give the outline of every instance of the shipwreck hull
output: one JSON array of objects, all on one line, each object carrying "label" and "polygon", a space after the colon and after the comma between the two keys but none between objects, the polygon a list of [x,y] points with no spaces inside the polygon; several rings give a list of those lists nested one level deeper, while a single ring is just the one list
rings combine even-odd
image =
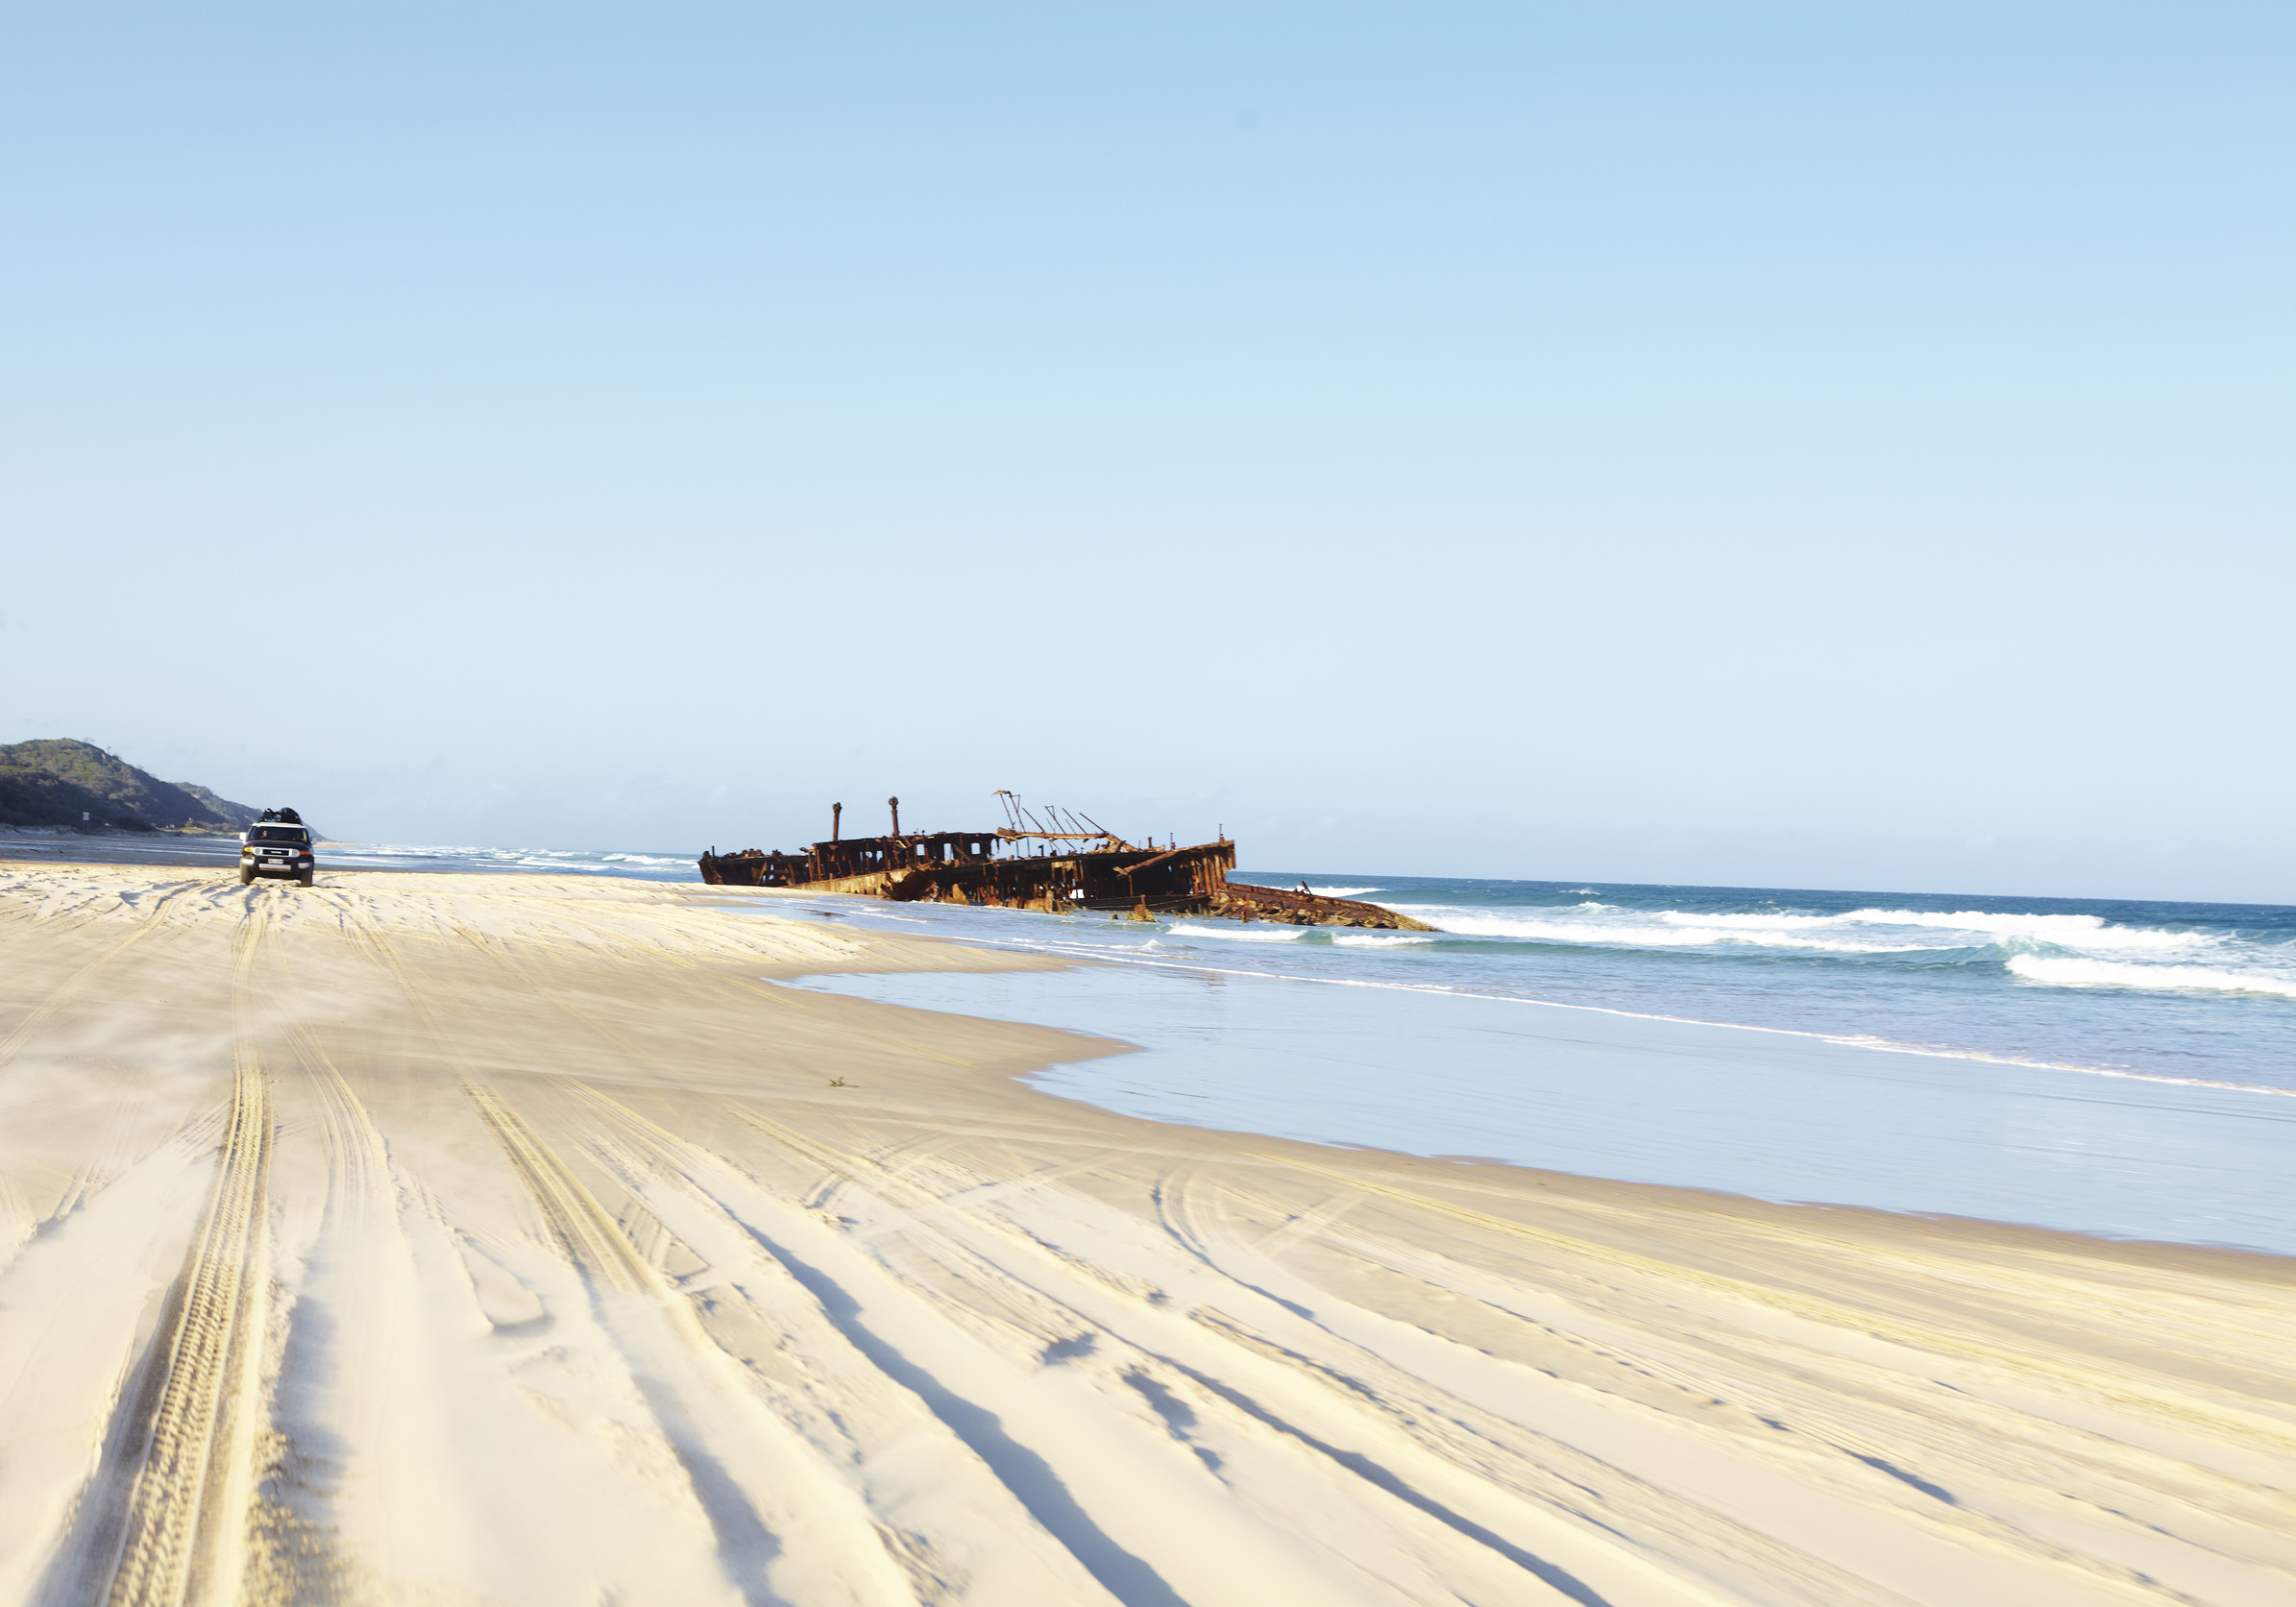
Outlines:
[{"label": "shipwreck hull", "polygon": [[752,849],[728,855],[706,852],[697,863],[705,884],[875,897],[896,902],[938,902],[1062,913],[1091,911],[1128,913],[1142,918],[1161,914],[1223,915],[1242,919],[1409,930],[1433,930],[1378,906],[1228,881],[1236,854],[1231,840],[1173,848],[1138,848],[1105,838],[1106,846],[1001,858],[998,849],[1043,835],[1008,830],[990,833],[932,834],[820,841],[800,855]]},{"label": "shipwreck hull", "polygon": [[994,834],[861,840],[817,844],[803,856],[750,850],[735,855],[704,854],[698,864],[706,883],[875,896],[900,902],[928,901],[1012,908],[1209,913],[1223,890],[1235,852],[1228,840],[1172,849],[1124,847],[1009,858],[994,857]]},{"label": "shipwreck hull", "polygon": [[715,887],[762,887],[802,893],[846,893],[911,905],[916,902],[1076,913],[1089,908],[1136,916],[1209,916],[1426,932],[1433,930],[1393,911],[1340,898],[1229,881],[1236,846],[1227,838],[1185,847],[1107,847],[1000,859],[995,850],[1020,835],[972,833],[818,841],[800,855],[747,849],[736,854],[702,853],[702,881]]}]

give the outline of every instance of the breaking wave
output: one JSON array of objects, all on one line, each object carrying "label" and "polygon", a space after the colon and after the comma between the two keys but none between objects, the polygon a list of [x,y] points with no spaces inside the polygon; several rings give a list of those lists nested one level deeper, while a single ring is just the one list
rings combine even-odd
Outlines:
[{"label": "breaking wave", "polygon": [[[1607,887],[1384,877],[1377,885],[1331,875],[1329,892],[1373,892],[1379,902],[1438,929],[1419,934],[1169,916],[1158,925],[897,907],[965,926],[966,937],[1204,975],[1258,975],[1425,996],[1477,996],[1795,1034],[1881,1049],[2199,1088],[2265,1090],[2296,1099],[2296,1013],[2280,1003],[2296,997],[2296,908],[2130,901],[2020,900],[1782,889]],[[1272,886],[1297,883],[1290,874],[1260,877]],[[1009,920],[1009,938],[982,930]]]},{"label": "breaking wave", "polygon": [[1966,947],[1970,945],[1899,940],[1869,940],[1795,932],[1684,924],[1651,920],[1637,913],[1616,921],[1542,919],[1534,916],[1427,905],[1393,904],[1388,907],[1436,927],[1443,933],[1462,936],[1521,938],[1558,943],[1639,947],[1690,948],[1720,944],[1851,953],[1897,953],[1923,948]]},{"label": "breaking wave", "polygon": [[1735,930],[1788,932],[1863,926],[1942,930],[1997,937],[2024,937],[2082,948],[2170,949],[2205,946],[2216,941],[2207,935],[2116,924],[2094,914],[1916,911],[1863,909],[1839,914],[1816,915],[1783,913],[1710,914],[1661,912],[1661,920]]},{"label": "breaking wave", "polygon": [[2026,981],[2061,986],[2185,989],[2252,993],[2296,998],[2296,978],[2230,971],[2206,966],[2147,964],[2017,953],[2007,960],[2006,969]]},{"label": "breaking wave", "polygon": [[2039,943],[2064,949],[2126,953],[2164,953],[2219,947],[2223,939],[2211,934],[2125,925],[2088,914],[1913,911],[1869,909],[1832,914],[1704,913],[1673,910],[1637,911],[1590,900],[1559,911],[1499,911],[1442,905],[1398,904],[1389,906],[1451,934],[1572,944],[1673,949],[1727,945],[1793,951],[1872,955],[1943,953]]},{"label": "breaking wave", "polygon": [[675,872],[673,879],[690,880],[694,860],[691,856],[638,853],[377,842],[330,844],[335,850],[328,859],[352,869],[368,864],[447,870],[546,870],[596,874]]},{"label": "breaking wave", "polygon": [[1217,938],[1234,941],[1271,942],[1298,941],[1309,937],[1312,928],[1236,923],[1229,928],[1214,928],[1182,921],[1166,929],[1172,936]]},{"label": "breaking wave", "polygon": [[1312,942],[1362,947],[1388,947],[1436,943],[1442,935],[1344,930],[1322,927],[1297,927],[1275,923],[1222,922],[1213,926],[1183,921],[1168,928],[1168,935],[1177,937],[1205,937],[1242,942]]}]

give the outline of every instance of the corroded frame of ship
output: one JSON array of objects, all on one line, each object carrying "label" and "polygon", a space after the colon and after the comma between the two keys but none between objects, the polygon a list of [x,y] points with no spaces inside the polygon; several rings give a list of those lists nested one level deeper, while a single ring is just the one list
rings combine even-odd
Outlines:
[{"label": "corroded frame of ship", "polygon": [[730,855],[707,851],[697,863],[705,884],[870,896],[900,902],[932,901],[1071,913],[1101,912],[1145,920],[1160,915],[1218,915],[1247,920],[1416,931],[1436,930],[1380,906],[1317,894],[1305,888],[1282,889],[1231,882],[1236,846],[1224,833],[1209,843],[1136,845],[1089,819],[1056,808],[1028,811],[1014,794],[999,791],[1008,824],[986,831],[901,833],[898,797],[888,799],[893,830],[884,837],[842,838],[842,803],[832,805],[832,837],[794,855],[753,848]]}]

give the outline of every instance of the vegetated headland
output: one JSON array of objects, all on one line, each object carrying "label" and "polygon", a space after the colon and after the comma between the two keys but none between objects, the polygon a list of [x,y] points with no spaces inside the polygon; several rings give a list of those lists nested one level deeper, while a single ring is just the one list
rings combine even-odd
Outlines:
[{"label": "vegetated headland", "polygon": [[224,798],[204,785],[163,781],[92,743],[75,739],[61,738],[0,744],[0,825],[20,828],[60,828],[95,835],[116,832],[236,833],[258,819],[260,810]]}]

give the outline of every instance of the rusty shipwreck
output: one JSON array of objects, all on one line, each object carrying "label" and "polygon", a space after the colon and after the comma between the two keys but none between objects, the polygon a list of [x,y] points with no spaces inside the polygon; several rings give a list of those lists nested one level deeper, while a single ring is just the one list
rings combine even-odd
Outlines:
[{"label": "rusty shipwreck", "polygon": [[1012,793],[999,792],[1008,820],[992,830],[901,833],[898,797],[888,800],[893,828],[889,836],[843,839],[841,804],[832,805],[832,835],[795,854],[751,848],[722,856],[711,848],[697,863],[707,884],[872,896],[899,902],[929,901],[1073,913],[1103,911],[1112,916],[1208,915],[1299,924],[1419,931],[1434,929],[1374,904],[1231,881],[1236,846],[1224,833],[1209,843],[1136,845],[1086,817],[1056,809],[1025,810]]}]

